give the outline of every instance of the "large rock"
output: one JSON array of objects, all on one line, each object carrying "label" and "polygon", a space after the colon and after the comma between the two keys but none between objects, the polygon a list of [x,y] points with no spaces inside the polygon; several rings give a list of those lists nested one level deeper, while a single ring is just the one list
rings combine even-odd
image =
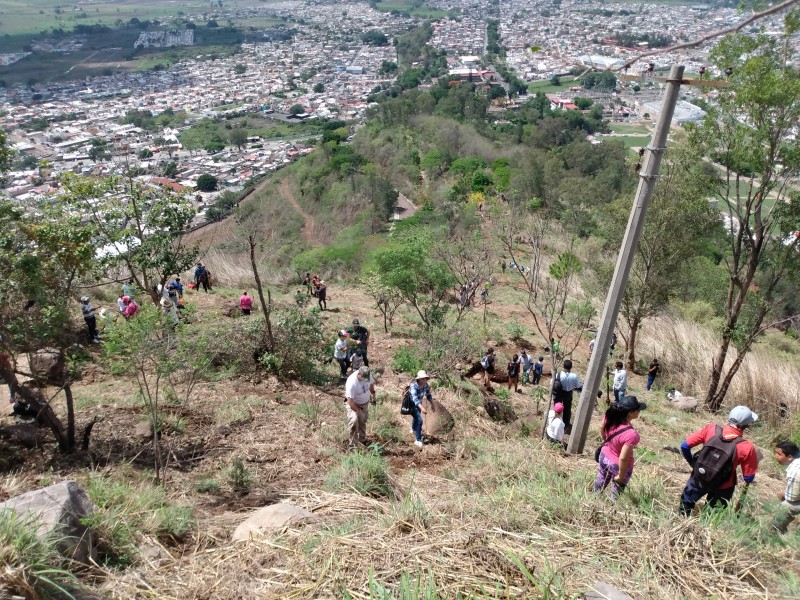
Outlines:
[{"label": "large rock", "polygon": [[500,399],[494,396],[486,395],[484,398],[484,407],[488,415],[494,420],[503,423],[510,423],[517,420],[517,416],[511,403]]},{"label": "large rock", "polygon": [[61,385],[65,378],[65,358],[63,354],[56,349],[47,347],[39,350],[31,357],[30,364],[31,371],[37,379],[52,385]]},{"label": "large rock", "polygon": [[682,411],[687,412],[693,412],[697,409],[698,405],[698,401],[696,398],[688,396],[679,396],[679,397],[670,399],[671,405],[676,408]]},{"label": "large rock", "polygon": [[[434,398],[432,407],[426,398],[422,405],[427,409],[427,414],[423,414],[423,434],[429,436],[437,436],[445,434],[451,431],[454,425],[454,419],[449,411],[439,402]],[[412,419],[409,415],[406,419],[410,427]]]},{"label": "large rock", "polygon": [[284,503],[278,503],[260,508],[237,527],[232,536],[232,541],[246,541],[252,537],[262,535],[271,530],[280,529],[289,525],[306,523],[317,519],[313,514],[295,505]]},{"label": "large rock", "polygon": [[30,520],[36,528],[37,536],[41,538],[52,535],[57,541],[57,548],[66,557],[87,564],[96,559],[96,553],[93,530],[83,525],[81,520],[93,513],[93,506],[83,489],[74,481],[65,481],[54,485],[20,495],[0,503],[0,510],[7,509],[15,511],[20,519]]}]

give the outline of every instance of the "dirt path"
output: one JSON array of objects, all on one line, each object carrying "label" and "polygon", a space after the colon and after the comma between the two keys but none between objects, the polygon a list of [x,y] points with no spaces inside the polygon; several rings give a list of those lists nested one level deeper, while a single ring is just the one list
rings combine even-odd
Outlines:
[{"label": "dirt path", "polygon": [[314,217],[304,211],[295,198],[286,179],[281,180],[281,191],[285,198],[289,201],[292,206],[304,219],[304,226],[301,234],[303,239],[309,246],[316,247],[321,246],[321,242],[315,239],[314,234],[315,222]]}]

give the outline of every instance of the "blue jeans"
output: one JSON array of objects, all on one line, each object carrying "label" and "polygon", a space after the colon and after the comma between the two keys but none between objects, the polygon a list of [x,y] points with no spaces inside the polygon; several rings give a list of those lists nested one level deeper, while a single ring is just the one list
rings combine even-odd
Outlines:
[{"label": "blue jeans", "polygon": [[625,396],[625,391],[627,390],[613,390],[614,395],[617,402],[621,401],[624,396]]},{"label": "blue jeans", "polygon": [[421,412],[420,405],[415,405],[412,411],[412,423],[411,427],[414,432],[416,441],[422,441],[422,429],[423,421]]},{"label": "blue jeans", "polygon": [[719,489],[708,491],[704,491],[692,475],[687,482],[681,497],[680,513],[686,516],[690,515],[695,505],[703,496],[707,496],[706,501],[706,505],[712,508],[726,508],[732,499],[735,489],[735,485],[725,489]]},{"label": "blue jeans", "polygon": [[656,376],[657,375],[654,375],[648,374],[647,384],[646,388],[649,392],[655,380]]}]

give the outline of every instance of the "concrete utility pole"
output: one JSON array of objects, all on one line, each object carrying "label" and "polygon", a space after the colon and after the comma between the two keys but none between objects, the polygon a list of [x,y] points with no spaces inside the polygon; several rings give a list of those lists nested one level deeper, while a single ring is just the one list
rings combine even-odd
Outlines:
[{"label": "concrete utility pole", "polygon": [[643,161],[638,188],[598,329],[595,345],[590,360],[567,450],[574,455],[583,451],[601,379],[604,375],[614,329],[644,223],[647,210],[658,176],[660,164],[666,148],[667,138],[679,93],[684,67],[679,65],[673,65],[667,80],[657,126]]}]

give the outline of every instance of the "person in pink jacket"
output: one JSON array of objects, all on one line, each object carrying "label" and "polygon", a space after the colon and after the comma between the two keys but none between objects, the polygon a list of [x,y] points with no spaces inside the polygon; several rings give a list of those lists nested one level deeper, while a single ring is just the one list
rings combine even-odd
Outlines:
[{"label": "person in pink jacket", "polygon": [[124,296],[122,299],[123,303],[125,306],[125,310],[123,311],[123,315],[126,319],[130,319],[135,316],[138,312],[139,308],[138,304],[128,296]]},{"label": "person in pink jacket", "polygon": [[239,301],[242,314],[246,316],[251,314],[252,307],[253,303],[253,299],[248,295],[247,291],[243,291],[243,293]]}]

